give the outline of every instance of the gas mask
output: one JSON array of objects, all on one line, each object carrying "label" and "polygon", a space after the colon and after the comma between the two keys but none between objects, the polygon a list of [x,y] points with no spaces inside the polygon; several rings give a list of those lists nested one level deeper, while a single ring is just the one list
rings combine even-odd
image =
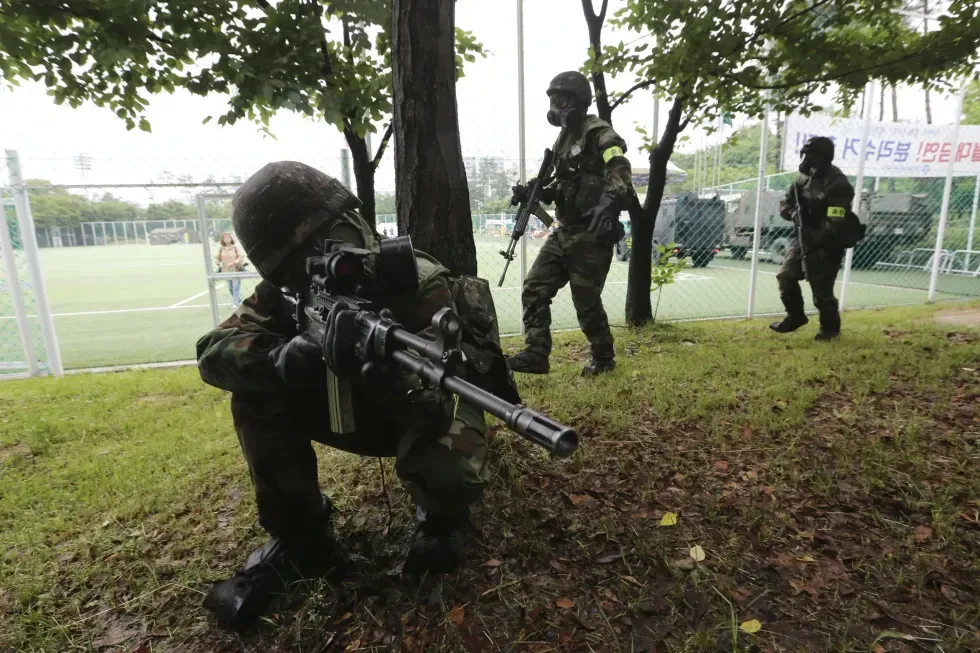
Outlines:
[{"label": "gas mask", "polygon": [[824,176],[829,169],[834,156],[834,146],[832,140],[822,137],[815,137],[805,143],[800,152],[802,160],[799,166],[799,172],[804,175],[818,178]]},{"label": "gas mask", "polygon": [[571,129],[576,129],[582,125],[584,118],[584,112],[575,106],[574,100],[570,95],[563,93],[554,93],[550,95],[551,102],[550,108],[547,114],[547,119],[550,124],[556,127]]}]

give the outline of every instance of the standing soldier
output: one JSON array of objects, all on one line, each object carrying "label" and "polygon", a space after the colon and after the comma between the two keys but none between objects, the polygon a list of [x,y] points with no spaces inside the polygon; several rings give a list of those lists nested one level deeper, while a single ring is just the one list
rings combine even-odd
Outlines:
[{"label": "standing soldier", "polygon": [[777,277],[781,298],[788,315],[781,321],[770,324],[770,329],[780,333],[789,333],[807,324],[800,281],[806,279],[810,285],[815,306],[819,312],[820,328],[815,340],[826,341],[839,337],[841,323],[837,300],[834,294],[834,284],[846,250],[863,236],[863,229],[850,208],[855,192],[853,187],[840,169],[833,165],[834,142],[826,137],[812,137],[801,148],[800,177],[789,190],[780,204],[780,216],[789,221],[800,220],[800,225]]},{"label": "standing soldier", "polygon": [[[601,296],[612,258],[614,245],[625,234],[618,215],[626,207],[631,187],[631,167],[625,156],[626,144],[608,123],[587,112],[593,101],[591,85],[583,74],[572,71],[560,73],[551,81],[547,93],[550,99],[549,123],[562,129],[554,146],[554,178],[541,190],[540,201],[548,204],[555,203],[559,228],[547,238],[526,279],[522,294],[523,318],[526,335],[526,349],[509,359],[511,370],[543,375],[549,372],[549,356],[552,348],[550,303],[560,289],[569,283],[580,327],[590,342],[591,362],[582,369],[582,376],[594,376],[613,370],[615,366],[613,340]],[[527,186],[515,185],[512,203],[517,204],[526,200],[531,182]]]}]

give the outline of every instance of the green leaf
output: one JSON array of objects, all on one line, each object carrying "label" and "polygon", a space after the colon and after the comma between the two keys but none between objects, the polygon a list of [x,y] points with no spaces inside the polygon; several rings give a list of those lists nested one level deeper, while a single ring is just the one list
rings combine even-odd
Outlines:
[{"label": "green leaf", "polygon": [[139,126],[140,130],[147,132],[151,132],[151,126],[149,122],[148,122],[146,118],[140,118],[139,122]]}]

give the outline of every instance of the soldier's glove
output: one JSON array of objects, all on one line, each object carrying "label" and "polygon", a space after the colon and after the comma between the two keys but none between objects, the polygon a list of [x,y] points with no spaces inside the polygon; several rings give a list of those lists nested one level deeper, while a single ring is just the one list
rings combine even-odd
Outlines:
[{"label": "soldier's glove", "polygon": [[321,347],[312,336],[304,332],[296,336],[286,343],[275,348],[269,353],[269,360],[273,365],[278,376],[287,386],[294,388],[312,387],[325,384],[326,378],[326,372]]},{"label": "soldier's glove", "polygon": [[530,180],[527,185],[518,184],[512,187],[513,194],[510,201],[510,206],[517,206],[525,202],[529,196],[531,183]]},{"label": "soldier's glove", "polygon": [[620,210],[615,199],[608,195],[603,195],[595,207],[587,212],[584,217],[589,220],[588,230],[596,236],[597,241],[603,244],[613,244],[624,238],[625,230],[619,219]]},{"label": "soldier's glove", "polygon": [[[537,178],[528,181],[526,185],[519,184],[512,187],[513,194],[511,200],[511,206],[517,206],[527,201],[530,195],[531,190]],[[541,204],[553,204],[556,198],[556,188],[546,185],[538,191],[538,199]],[[546,178],[545,183],[547,184],[550,180]]]},{"label": "soldier's glove", "polygon": [[336,305],[327,318],[327,325],[323,350],[325,362],[338,378],[350,379],[358,376],[360,371],[360,362],[357,358],[354,347],[357,333],[355,321],[356,311],[350,310],[346,303],[341,302]]}]

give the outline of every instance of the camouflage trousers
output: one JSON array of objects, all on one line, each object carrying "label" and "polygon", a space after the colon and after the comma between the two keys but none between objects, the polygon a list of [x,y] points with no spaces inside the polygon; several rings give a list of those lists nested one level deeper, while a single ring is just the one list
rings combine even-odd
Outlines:
[{"label": "camouflage trousers", "polygon": [[[844,257],[844,250],[838,248],[812,247],[807,250],[806,262],[807,270],[806,279],[810,285],[814,304],[818,311],[822,330],[835,333],[840,331],[840,318],[837,299],[834,294],[834,287],[837,275]],[[777,277],[781,299],[789,316],[804,316],[804,301],[800,284],[804,279],[802,262],[803,258],[798,244],[794,243],[789,249]]]},{"label": "camouflage trousers", "polygon": [[488,479],[488,438],[483,412],[464,402],[458,402],[448,431],[442,428],[430,430],[407,428],[397,412],[379,402],[368,401],[358,417],[359,432],[344,436],[330,433],[325,394],[274,395],[233,393],[231,404],[234,424],[254,487],[260,525],[272,535],[286,538],[300,536],[321,524],[326,515],[320,492],[316,455],[312,443],[316,441],[350,452],[375,456],[395,456],[397,474],[418,505],[430,515],[456,516],[466,513],[470,505],[478,500]]},{"label": "camouflage trousers", "polygon": [[527,349],[546,356],[551,353],[552,341],[550,330],[552,301],[562,287],[569,285],[580,328],[589,340],[593,357],[608,358],[613,356],[613,340],[601,296],[613,256],[613,246],[600,244],[594,234],[580,227],[561,227],[548,237],[533,264],[524,283],[522,294],[523,316]]}]

